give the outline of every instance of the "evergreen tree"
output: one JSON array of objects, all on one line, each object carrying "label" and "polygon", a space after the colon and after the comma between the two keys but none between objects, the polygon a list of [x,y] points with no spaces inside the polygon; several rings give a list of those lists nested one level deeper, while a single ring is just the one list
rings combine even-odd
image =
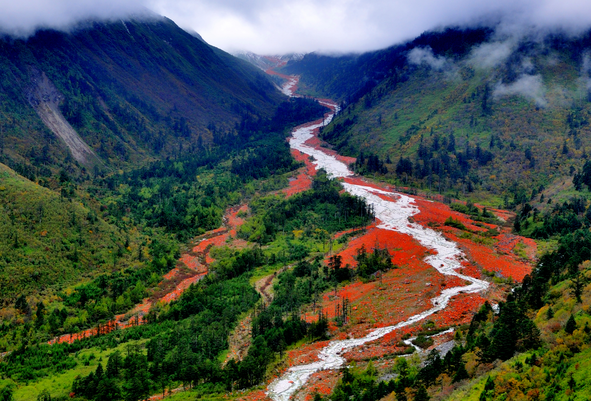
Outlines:
[{"label": "evergreen tree", "polygon": [[51,395],[47,389],[44,389],[37,397],[37,401],[51,401],[52,399]]},{"label": "evergreen tree", "polygon": [[99,382],[103,379],[104,375],[104,370],[102,366],[102,363],[99,363],[96,370],[95,371],[95,379],[98,383]]},{"label": "evergreen tree", "polygon": [[571,276],[570,290],[576,298],[577,303],[582,303],[582,295],[584,287],[588,284],[590,280],[580,271],[578,270]]},{"label": "evergreen tree", "polygon": [[116,380],[105,377],[100,382],[97,387],[95,399],[102,401],[115,401],[121,399],[121,390],[117,384]]},{"label": "evergreen tree", "polygon": [[576,322],[573,315],[571,314],[568,320],[565,325],[565,332],[569,334],[572,334],[577,328]]},{"label": "evergreen tree", "polygon": [[574,389],[576,386],[576,382],[571,374],[568,382],[568,386],[570,390],[574,390]]},{"label": "evergreen tree", "polygon": [[9,385],[7,385],[0,390],[0,401],[13,401],[14,399],[13,394],[13,390],[11,386]]},{"label": "evergreen tree", "polygon": [[428,401],[431,399],[430,398],[425,387],[422,383],[420,383],[415,393],[414,397],[414,401]]},{"label": "evergreen tree", "polygon": [[122,366],[122,360],[121,355],[119,351],[115,351],[109,358],[107,363],[106,374],[107,378],[115,378],[119,377]]},{"label": "evergreen tree", "polygon": [[44,306],[43,302],[39,301],[37,305],[37,308],[35,316],[36,316],[35,324],[36,328],[37,328],[41,327],[44,323],[45,306]]},{"label": "evergreen tree", "polygon": [[469,378],[469,376],[464,363],[460,363],[459,367],[455,374],[453,378],[453,382],[458,382],[465,379]]},{"label": "evergreen tree", "polygon": [[22,313],[27,314],[30,312],[30,308],[25,295],[23,294],[16,300],[15,304],[15,308],[21,312]]}]

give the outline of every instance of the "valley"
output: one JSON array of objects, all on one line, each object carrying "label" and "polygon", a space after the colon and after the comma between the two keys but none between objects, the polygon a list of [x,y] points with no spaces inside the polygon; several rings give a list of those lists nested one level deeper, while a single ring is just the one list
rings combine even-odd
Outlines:
[{"label": "valley", "polygon": [[[426,352],[412,343],[414,336],[401,349],[398,344],[407,336],[420,332],[426,320],[437,330],[442,327],[446,331],[433,337],[443,339],[448,349],[453,345],[453,328],[465,323],[487,301],[495,304],[504,298],[502,286],[491,291],[491,282],[483,280],[484,263],[472,251],[477,245],[470,238],[456,243],[457,229],[431,228],[442,224],[450,215],[465,223],[465,229],[477,234],[496,229],[503,230],[499,225],[476,223],[437,201],[394,191],[390,185],[365,181],[351,172],[347,165],[356,161],[321,147],[317,135],[320,127],[329,124],[338,106],[327,100],[321,100],[332,112],[322,119],[307,123],[293,130],[290,145],[295,159],[304,162],[304,166],[281,192],[290,197],[310,189],[319,169],[326,172],[329,177],[340,180],[345,191],[366,201],[375,215],[375,222],[357,233],[352,228],[332,236],[336,241],[340,236],[351,237],[340,250],[325,255],[327,264],[336,255],[348,266],[358,264],[360,249],[386,249],[396,269],[380,271],[368,281],[354,281],[324,293],[314,305],[303,305],[304,320],[308,322],[317,322],[324,316],[332,320],[348,309],[343,326],[339,328],[331,322],[328,327],[333,341],[307,344],[302,352],[296,349],[289,351],[290,368],[272,382],[265,391],[271,399],[286,400],[295,394],[310,394],[319,375],[335,384],[339,369],[354,360],[365,365],[369,354],[371,360],[388,361],[391,355],[406,354],[409,346]],[[94,336],[104,337],[152,322],[151,308],[163,309],[171,302],[181,299],[183,292],[212,272],[210,266],[223,248],[240,249],[251,246],[248,241],[239,238],[240,227],[244,224],[244,218],[253,212],[245,205],[227,209],[223,226],[197,237],[191,251],[182,255],[173,269],[164,276],[155,293],[127,313],[95,328],[54,338],[48,344],[73,344]],[[253,340],[251,335],[253,318],[250,314],[239,322],[229,340],[230,350],[224,362],[245,360]],[[513,255],[510,247],[496,257],[510,267],[498,270],[502,276],[513,276],[519,282],[531,269],[531,261],[525,264]],[[272,305],[273,284],[286,268],[272,274],[257,279],[256,289],[263,297],[263,304]],[[298,79],[291,76],[283,91],[292,95]],[[178,396],[185,391],[178,387],[169,391]],[[390,369],[387,363],[378,365],[381,372]],[[513,243],[520,243],[523,239],[514,236]],[[309,364],[300,364],[307,360],[316,361]],[[259,391],[259,398],[265,398],[265,394]],[[515,274],[511,269],[523,270]]]},{"label": "valley", "polygon": [[[478,278],[459,273],[458,270],[464,271],[465,256],[455,243],[448,240],[440,233],[416,223],[411,223],[412,216],[421,213],[414,198],[375,186],[353,178],[353,174],[334,152],[330,152],[318,146],[317,136],[319,128],[331,122],[332,114],[327,119],[295,129],[290,140],[292,151],[311,156],[313,165],[318,169],[325,169],[330,177],[344,179],[344,187],[347,192],[365,199],[374,208],[376,219],[375,228],[394,231],[410,237],[424,247],[430,255],[423,260],[442,275],[456,277],[470,284],[462,286],[447,287],[437,296],[428,300],[427,304],[431,303],[432,307],[392,326],[387,326],[371,330],[365,337],[330,342],[326,348],[318,350],[318,362],[290,367],[286,373],[269,385],[267,393],[272,400],[288,400],[299,390],[304,387],[311,376],[319,371],[336,370],[347,364],[347,360],[341,356],[354,348],[373,342],[394,331],[417,323],[447,308],[450,300],[460,294],[484,293],[488,288],[489,283]],[[284,91],[291,94],[289,88],[296,86],[293,76],[288,82]],[[338,105],[325,102],[334,112],[338,110]],[[481,303],[472,303],[474,313],[480,308]],[[531,272],[531,266],[526,266],[524,274]],[[387,324],[384,320],[380,319],[380,327]],[[379,358],[387,355],[377,354],[373,356]],[[482,277],[478,272],[474,272],[476,277]],[[381,242],[376,235],[376,243]],[[339,295],[345,300],[346,295]]]},{"label": "valley", "polygon": [[[0,55],[18,52],[0,61],[5,67],[0,79],[0,175],[0,401],[188,400],[303,401],[584,400],[591,392],[591,185],[591,162],[587,160],[590,103],[582,95],[589,54],[576,55],[591,33],[581,39],[561,37],[511,47],[514,56],[490,66],[477,65],[483,49],[500,45],[488,28],[445,28],[392,47],[359,55],[247,56],[261,71],[189,34],[165,18],[87,25],[70,33],[41,30],[28,40],[0,40]],[[73,64],[67,79],[52,67],[51,52],[59,54],[60,65]]]}]

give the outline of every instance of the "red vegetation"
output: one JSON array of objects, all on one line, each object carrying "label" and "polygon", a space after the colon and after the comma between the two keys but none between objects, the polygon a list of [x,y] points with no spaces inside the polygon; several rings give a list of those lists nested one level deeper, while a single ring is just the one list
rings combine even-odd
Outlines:
[{"label": "red vegetation", "polygon": [[521,282],[525,276],[530,273],[532,269],[531,265],[525,263],[521,261],[514,255],[501,254],[494,252],[493,247],[476,243],[468,239],[458,237],[454,234],[446,231],[445,236],[459,244],[466,254],[468,258],[481,268],[486,270],[500,273],[503,277],[511,277],[516,281]]},{"label": "red vegetation", "polygon": [[288,188],[282,190],[288,197],[293,195],[307,190],[311,188],[312,182],[312,177],[316,175],[316,166],[310,161],[309,156],[297,150],[293,149],[292,148],[291,153],[295,160],[305,163],[305,171],[301,172],[296,178],[291,180]]},{"label": "red vegetation", "polygon": [[353,228],[351,229],[350,229],[338,232],[339,233],[334,234],[333,239],[334,240],[336,240],[342,237],[343,236],[358,230],[361,230],[358,228]]},{"label": "red vegetation", "polygon": [[443,327],[466,324],[470,322],[474,314],[487,300],[478,294],[460,294],[451,299],[447,307],[443,310],[431,316],[429,319],[434,321],[438,327]]},{"label": "red vegetation", "polygon": [[263,390],[259,390],[255,391],[252,391],[241,397],[237,398],[237,400],[248,401],[271,401],[271,398],[268,397]]},{"label": "red vegetation", "polygon": [[[189,252],[182,255],[176,267],[163,276],[164,280],[158,285],[170,290],[154,299],[146,298],[128,314],[116,315],[114,319],[103,325],[77,333],[63,335],[50,340],[48,344],[62,343],[66,342],[70,343],[92,336],[106,334],[114,330],[124,329],[145,323],[145,317],[153,304],[157,302],[168,303],[179,298],[182,293],[193,284],[202,279],[208,272],[208,266],[214,261],[209,252],[212,246],[220,246],[226,243],[231,233],[235,233],[237,228],[244,221],[236,215],[241,211],[247,211],[247,205],[229,209],[224,218],[225,225],[201,236],[201,241]],[[126,315],[134,315],[129,320],[124,321]]]},{"label": "red vegetation", "polygon": [[[322,147],[323,143],[317,136],[318,128],[311,132],[315,135],[309,139],[305,143],[305,145],[309,146],[316,149],[320,149],[326,154],[334,156],[338,160],[348,165],[356,162],[356,158],[339,155],[336,151]],[[313,123],[318,123],[322,122],[322,120],[318,120]]]},{"label": "red vegetation", "polygon": [[281,191],[289,197],[297,193],[303,192],[311,188],[312,181],[308,174],[302,172],[296,178],[291,180],[289,183],[290,187]]},{"label": "red vegetation", "polygon": [[414,265],[418,262],[425,267],[429,266],[421,260],[432,252],[418,243],[411,236],[397,232],[376,227],[375,223],[368,227],[365,234],[351,240],[346,248],[339,253],[342,258],[343,264],[356,265],[355,255],[363,245],[368,251],[374,248],[387,248],[392,256],[392,261],[395,265],[400,266],[409,264]]},{"label": "red vegetation", "polygon": [[231,208],[226,214],[225,218],[226,224],[230,229],[230,235],[235,238],[237,233],[236,229],[244,223],[244,219],[238,216],[239,213],[246,213],[248,210],[248,205],[241,205],[243,206],[235,207]]},{"label": "red vegetation", "polygon": [[[467,229],[476,232],[483,232],[488,230],[478,226],[466,215],[453,210],[443,203],[431,201],[415,196],[415,204],[419,207],[420,213],[413,216],[414,220],[424,226],[435,223],[440,225],[444,225],[445,221],[450,217],[457,221],[458,221],[465,225]],[[483,223],[479,223],[491,228],[495,227],[494,225]]]},{"label": "red vegetation", "polygon": [[[378,280],[366,282],[356,281],[337,290],[324,294],[318,309],[331,318],[335,317],[345,298],[351,303],[351,312],[349,322],[352,326],[349,332],[357,337],[364,335],[372,328],[396,324],[415,314],[428,309],[432,306],[429,299],[439,294],[440,285],[447,279],[422,260],[431,252],[407,235],[370,226],[367,233],[351,240],[349,246],[339,254],[345,264],[357,265],[354,257],[361,246],[371,249],[376,246],[389,249],[394,264],[400,267],[386,273]],[[308,310],[305,315],[307,321],[315,321],[318,317],[318,310]],[[339,329],[334,325],[330,330],[334,332]]]},{"label": "red vegetation", "polygon": [[[274,75],[282,78],[288,81],[288,82],[284,88],[286,88],[290,93],[294,94],[297,90],[298,88],[299,78],[295,76],[290,76],[274,71],[273,68],[284,66],[285,62],[279,62],[279,64],[272,68],[266,70],[265,73],[269,74],[270,75]],[[270,60],[273,61],[275,60]]]},{"label": "red vegetation", "polygon": [[[375,247],[387,248],[392,256],[392,262],[400,268],[388,272],[376,280],[365,283],[358,281],[324,295],[321,304],[314,310],[309,310],[304,314],[307,321],[317,321],[319,309],[330,318],[334,318],[345,297],[351,303],[351,311],[346,332],[342,331],[332,322],[329,328],[336,339],[343,339],[350,335],[357,337],[365,335],[372,328],[396,324],[415,314],[432,307],[430,300],[444,289],[469,284],[458,277],[441,275],[422,260],[433,251],[423,247],[409,236],[393,231],[377,228],[376,223],[368,227],[366,234],[352,239],[346,248],[339,253],[344,264],[356,265],[355,256],[362,245],[369,250]],[[531,267],[512,254],[504,255],[494,253],[496,245],[486,245],[472,241],[478,234],[496,226],[487,224],[485,229],[478,226],[467,216],[452,210],[446,205],[414,196],[420,212],[412,218],[421,225],[438,227],[447,238],[456,242],[467,256],[458,272],[477,278],[482,278],[481,269],[497,271],[516,280],[522,280],[524,275],[531,271]],[[487,299],[478,294],[460,294],[452,299],[445,310],[439,312],[428,318],[436,323],[438,328],[467,323]],[[415,333],[420,330],[420,324],[395,331],[376,341],[354,349],[343,355],[349,360],[365,360],[404,351],[407,346],[399,342],[403,335]],[[535,242],[516,236],[509,238],[502,236],[488,239],[488,244],[498,242],[500,248],[511,251],[519,243],[524,243],[532,255],[535,250]],[[457,237],[462,230],[444,225],[445,220],[451,216],[465,225],[470,235],[465,238]],[[386,190],[386,188],[367,183],[356,177],[348,177],[344,181],[356,184]],[[493,286],[488,297],[499,295]],[[314,356],[306,353],[306,357],[313,360]],[[389,195],[384,195],[384,199],[393,200]]]},{"label": "red vegetation", "polygon": [[[506,234],[502,234],[490,240],[497,242],[493,246],[475,242],[471,236],[460,237],[461,230],[444,225],[445,220],[450,216],[463,224],[471,233],[486,232],[485,228],[477,226],[468,216],[451,210],[448,206],[441,203],[428,201],[415,196],[415,200],[421,212],[412,217],[421,225],[439,225],[438,229],[442,231],[445,237],[457,243],[472,263],[463,263],[464,267],[463,273],[477,278],[481,275],[474,269],[475,265],[481,269],[497,272],[506,277],[511,277],[516,281],[521,282],[525,276],[531,272],[531,264],[523,262],[513,251],[517,243],[523,243],[527,250],[527,255],[530,260],[534,260],[537,247],[534,241],[518,236]],[[491,224],[478,223],[490,228],[499,228]]]},{"label": "red vegetation", "polygon": [[305,364],[307,364],[318,361],[318,352],[329,344],[329,341],[322,341],[309,344],[307,344],[295,350],[288,351],[289,366],[295,366]]},{"label": "red vegetation", "polygon": [[520,243],[523,244],[524,252],[528,259],[532,260],[536,258],[537,250],[537,245],[535,241],[531,239],[523,237],[510,234],[502,234],[496,237],[499,242],[495,246],[498,251],[505,254],[510,255],[514,254],[515,249]]},{"label": "red vegetation", "polygon": [[315,394],[317,393],[323,396],[331,395],[332,390],[336,385],[339,379],[340,375],[338,371],[330,370],[323,370],[315,373],[311,375],[304,390],[305,394],[304,400],[309,401],[313,400]]}]

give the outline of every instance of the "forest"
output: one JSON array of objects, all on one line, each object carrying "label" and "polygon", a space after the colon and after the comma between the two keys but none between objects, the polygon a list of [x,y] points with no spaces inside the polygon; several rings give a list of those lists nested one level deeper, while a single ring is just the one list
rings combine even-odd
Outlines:
[{"label": "forest", "polygon": [[[31,183],[6,170],[0,191],[1,206],[5,211],[0,233],[3,237],[0,279],[3,304],[13,310],[1,321],[0,347],[3,351],[17,349],[24,344],[47,341],[56,336],[81,331],[109,321],[114,315],[126,313],[140,301],[153,292],[164,275],[174,267],[180,255],[180,248],[191,238],[220,226],[225,209],[253,196],[259,191],[264,192],[283,187],[287,181],[282,175],[300,166],[291,157],[284,139],[289,129],[299,123],[323,115],[325,108],[313,100],[295,99],[283,103],[271,117],[246,118],[226,134],[228,143],[219,144],[189,156],[149,163],[145,167],[113,174],[102,174],[85,181],[72,177],[64,169],[57,175],[55,191]],[[259,159],[253,149],[267,148],[274,157]],[[236,163],[251,164],[253,168],[232,172]]]},{"label": "forest", "polygon": [[[315,299],[327,289],[354,276],[347,267],[342,267],[338,258],[325,265],[318,256],[310,258],[309,241],[279,238],[277,230],[267,241],[280,244],[277,253],[258,245],[239,251],[230,251],[214,263],[205,279],[193,285],[168,306],[151,310],[146,324],[123,331],[117,331],[68,344],[48,345],[23,342],[0,362],[0,373],[20,383],[32,382],[76,368],[80,363],[76,357],[82,350],[99,347],[109,355],[104,363],[99,362],[95,370],[86,375],[78,376],[71,385],[71,395],[77,399],[136,400],[178,384],[189,385],[206,394],[223,392],[258,384],[266,374],[268,365],[279,358],[288,347],[305,337],[312,341],[325,338],[328,318],[322,317],[312,324],[300,319],[299,308]],[[309,191],[282,201],[274,208],[254,208],[251,221],[267,220],[269,211],[282,221],[281,226],[304,229],[307,223],[298,217],[307,213],[323,229],[331,233],[348,228],[366,225],[373,217],[370,209],[360,200],[339,192],[340,183],[329,180],[321,170]],[[63,296],[65,306],[85,309],[90,314],[93,303],[107,307],[122,286],[120,276],[113,274],[109,276],[100,276],[90,284],[78,287],[70,296]],[[227,338],[241,316],[254,309],[252,328],[253,342],[246,357],[240,362],[232,360],[222,365],[218,356],[228,347]],[[283,265],[295,262],[296,268],[279,273],[273,301],[267,305],[259,302],[260,297],[248,281],[256,269]],[[29,330],[42,330],[47,319],[49,327],[59,327],[64,310],[54,309],[48,314],[41,302],[37,307]],[[142,297],[141,271],[135,271],[139,284],[129,287],[129,297]],[[358,257],[372,270],[381,268],[363,252]],[[324,214],[326,209],[340,211],[343,217],[330,219]],[[21,297],[17,302],[17,308],[26,308],[26,297]],[[321,245],[324,240],[310,238]],[[112,306],[107,312],[114,313]]]},{"label": "forest", "polygon": [[[288,63],[281,71],[301,74],[301,90],[310,95],[334,96],[342,107],[332,123],[320,129],[317,143],[345,157],[354,175],[334,180],[303,153],[291,152],[286,136],[296,125],[325,117],[327,109],[311,98],[297,97],[281,102],[257,72],[239,63],[231,67],[246,71],[246,78],[225,84],[242,95],[230,101],[208,72],[224,73],[229,56],[209,46],[205,51],[212,68],[184,64],[199,57],[188,49],[194,40],[177,31],[175,49],[186,51],[182,59],[162,50],[173,61],[158,86],[180,74],[182,87],[203,84],[212,99],[210,114],[195,110],[175,93],[170,111],[152,96],[141,97],[132,88],[136,73],[158,71],[144,46],[133,50],[138,60],[122,78],[125,91],[99,85],[110,74],[101,67],[91,74],[88,60],[59,79],[57,69],[48,72],[58,90],[70,95],[58,105],[65,118],[97,151],[105,166],[82,166],[58,151],[58,144],[30,145],[50,133],[6,96],[19,90],[16,81],[31,79],[18,68],[23,60],[3,59],[0,135],[0,326],[0,400],[142,400],[176,391],[171,399],[264,399],[272,381],[292,366],[314,362],[331,341],[367,339],[372,330],[401,325],[380,337],[339,353],[348,366],[315,372],[300,395],[308,401],[387,400],[406,401],[578,400],[589,398],[589,362],[591,355],[591,164],[588,160],[590,97],[587,89],[571,94],[586,77],[581,53],[591,42],[589,32],[578,39],[560,35],[518,45],[511,56],[488,72],[475,65],[473,50],[493,39],[493,30],[448,28],[440,32],[428,32],[407,43],[376,52],[338,57],[311,54]],[[385,228],[379,202],[373,205],[344,191],[351,182],[371,188],[384,202],[394,202],[400,193],[410,193],[408,228],[423,230],[457,255],[453,276],[430,262],[437,252],[412,235]],[[499,91],[534,73],[542,76],[542,100]],[[50,32],[34,37],[26,53],[36,67],[48,69],[38,50],[52,43]],[[445,70],[411,60],[412,49],[421,49],[449,67]],[[163,21],[149,28],[134,24],[130,33],[158,37],[169,24]],[[117,42],[104,52],[120,67],[127,63]],[[76,40],[93,37],[101,43],[123,27],[106,26],[103,38],[83,31]],[[466,286],[438,308],[438,295]],[[466,276],[490,286],[476,294]],[[37,133],[31,141],[17,141],[30,131]],[[9,51],[8,43],[0,42],[0,53]]]}]

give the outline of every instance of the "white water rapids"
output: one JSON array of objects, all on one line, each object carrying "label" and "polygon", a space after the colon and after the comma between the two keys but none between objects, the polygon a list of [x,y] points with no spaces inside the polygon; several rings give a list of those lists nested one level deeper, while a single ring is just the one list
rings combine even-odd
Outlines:
[{"label": "white water rapids", "polygon": [[[378,227],[403,233],[411,236],[426,248],[434,250],[435,254],[428,257],[424,260],[442,274],[456,276],[470,282],[469,285],[444,289],[439,296],[431,299],[433,307],[428,310],[413,316],[404,321],[392,326],[375,329],[363,338],[333,341],[319,353],[319,361],[309,364],[292,367],[282,376],[269,385],[267,393],[274,401],[286,401],[305,384],[309,377],[315,372],[328,369],[336,369],[341,367],[347,362],[341,355],[350,349],[375,340],[393,331],[417,322],[447,307],[450,299],[460,293],[474,293],[482,291],[488,287],[489,283],[456,272],[461,266],[462,253],[455,243],[446,239],[438,232],[410,222],[409,218],[420,212],[412,198],[402,194],[389,192],[365,186],[343,183],[345,190],[350,193],[363,198],[374,207],[376,217],[381,223]],[[332,118],[331,114],[326,121],[293,130],[290,147],[313,157],[318,168],[324,168],[331,177],[345,177],[353,175],[346,165],[333,156],[304,143],[313,136],[313,130],[327,124]],[[391,201],[382,199],[375,194],[395,195]]]}]

